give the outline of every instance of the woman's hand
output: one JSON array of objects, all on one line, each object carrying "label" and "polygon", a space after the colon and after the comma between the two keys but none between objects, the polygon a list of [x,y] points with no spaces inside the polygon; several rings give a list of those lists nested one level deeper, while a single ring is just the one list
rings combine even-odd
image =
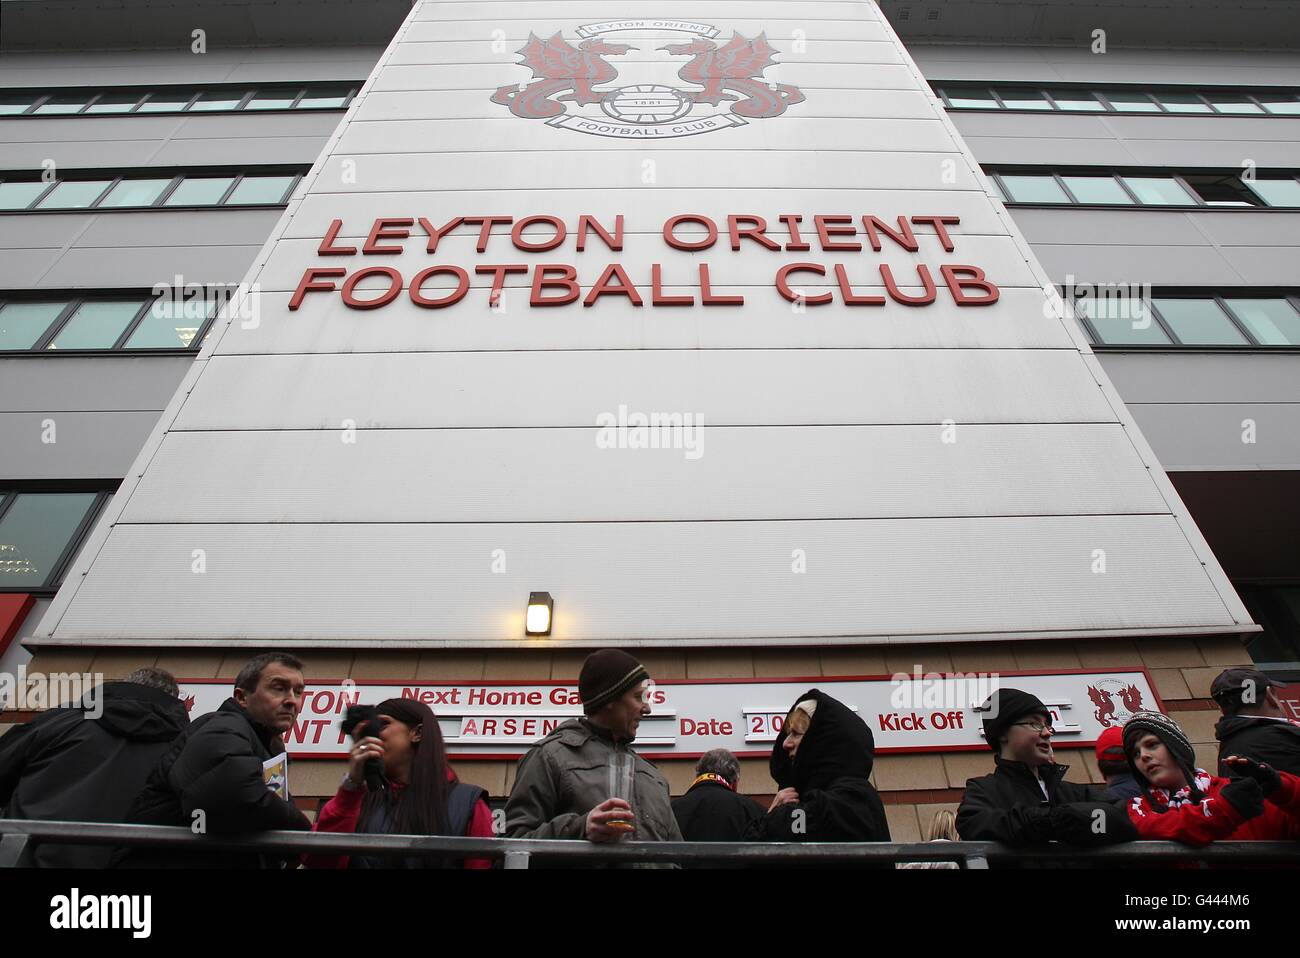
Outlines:
[{"label": "woman's hand", "polygon": [[799,796],[797,790],[792,787],[788,787],[782,789],[776,793],[768,810],[769,814],[784,804],[797,804],[799,801]]},{"label": "woman's hand", "polygon": [[382,762],[385,750],[381,739],[373,737],[365,737],[354,744],[349,754],[347,776],[354,783],[360,785],[365,782],[365,773],[364,769],[366,761],[370,759],[378,759]]}]

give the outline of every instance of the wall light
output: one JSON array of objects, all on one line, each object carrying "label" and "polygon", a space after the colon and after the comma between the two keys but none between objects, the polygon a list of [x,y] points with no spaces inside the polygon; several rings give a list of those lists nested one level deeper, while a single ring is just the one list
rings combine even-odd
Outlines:
[{"label": "wall light", "polygon": [[549,592],[531,592],[528,602],[526,616],[526,635],[550,635],[552,624],[553,600]]}]

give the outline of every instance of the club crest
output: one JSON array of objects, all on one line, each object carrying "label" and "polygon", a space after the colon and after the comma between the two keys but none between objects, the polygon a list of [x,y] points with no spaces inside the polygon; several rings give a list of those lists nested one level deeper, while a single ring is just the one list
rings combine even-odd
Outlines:
[{"label": "club crest", "polygon": [[[625,20],[579,26],[576,46],[558,32],[546,40],[530,32],[528,41],[516,52],[533,74],[531,82],[499,87],[490,99],[520,118],[546,120],[546,125],[595,135],[642,140],[688,136],[744,125],[750,120],[778,116],[805,98],[796,86],[763,80],[763,72],[776,61],[777,52],[762,33],[749,39],[736,32],[723,44],[717,43],[718,28],[706,24],[659,20]],[[685,33],[689,38],[664,45],[642,39],[648,31]],[[609,37],[619,34],[634,34],[624,43]],[[674,69],[680,84],[664,82]],[[637,52],[653,56],[628,57]],[[619,83],[619,79],[645,81]]]}]

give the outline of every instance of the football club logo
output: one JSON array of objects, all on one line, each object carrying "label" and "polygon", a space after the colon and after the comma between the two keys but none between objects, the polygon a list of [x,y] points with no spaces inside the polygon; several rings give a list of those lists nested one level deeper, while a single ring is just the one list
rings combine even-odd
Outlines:
[{"label": "football club logo", "polygon": [[1094,718],[1103,728],[1120,727],[1135,713],[1144,709],[1141,690],[1132,684],[1113,679],[1107,679],[1088,686],[1088,694],[1094,706]]},{"label": "football club logo", "polygon": [[[584,25],[576,31],[580,39],[575,47],[558,32],[547,40],[530,33],[528,41],[517,53],[534,74],[531,83],[499,87],[490,99],[520,118],[543,119],[551,126],[595,135],[642,140],[688,136],[744,125],[751,119],[774,117],[805,98],[794,85],[766,82],[761,74],[774,63],[777,52],[762,33],[751,39],[735,33],[721,46],[716,40],[720,29],[706,24],[666,20],[624,20]],[[689,39],[656,47],[650,42],[638,41],[647,31],[685,33]],[[680,57],[689,57],[675,72],[685,87],[661,82]],[[641,51],[656,54],[613,63],[609,60]],[[620,34],[636,34],[623,43],[608,38]],[[645,80],[614,85],[620,78]]]}]

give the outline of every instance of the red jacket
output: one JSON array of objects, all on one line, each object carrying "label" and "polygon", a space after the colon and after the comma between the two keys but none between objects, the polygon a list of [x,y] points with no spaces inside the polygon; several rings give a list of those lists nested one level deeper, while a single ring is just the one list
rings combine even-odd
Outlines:
[{"label": "red jacket", "polygon": [[1126,804],[1129,816],[1142,840],[1173,840],[1196,846],[1205,845],[1217,840],[1275,840],[1300,839],[1300,777],[1281,772],[1282,785],[1265,800],[1264,813],[1247,820],[1219,794],[1231,779],[1211,775],[1203,769],[1196,769],[1196,786],[1204,794],[1200,801],[1192,801],[1186,789],[1170,795],[1167,790],[1149,787]]},{"label": "red jacket", "polygon": [[[349,790],[340,786],[338,791],[321,809],[313,826],[313,831],[352,833],[356,831],[361,809],[366,793],[365,789]],[[494,833],[491,810],[483,800],[479,799],[475,804],[465,835],[469,837],[494,837]],[[348,867],[349,855],[319,855],[303,854],[301,863],[307,868],[331,868],[344,869]],[[464,867],[468,869],[489,869],[492,865],[492,859],[465,859]],[[447,771],[449,783],[458,781],[450,766]]]}]

